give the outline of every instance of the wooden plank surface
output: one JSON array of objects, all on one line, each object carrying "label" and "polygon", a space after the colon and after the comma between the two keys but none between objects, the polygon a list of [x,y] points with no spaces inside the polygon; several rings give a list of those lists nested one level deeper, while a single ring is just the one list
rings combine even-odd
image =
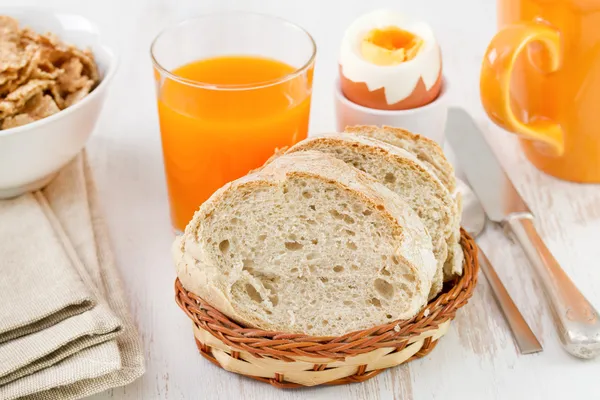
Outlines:
[{"label": "wooden plank surface", "polygon": [[[560,348],[542,292],[522,251],[508,240],[498,228],[490,225],[480,242],[519,307],[544,345],[544,353],[526,356],[519,355],[484,278],[468,306],[458,313],[457,319],[446,336],[429,356],[379,375],[376,379],[361,384],[290,391],[283,391],[220,370],[197,355],[189,321],[173,302],[173,281],[175,276],[168,251],[173,238],[170,228],[149,50],[150,41],[163,27],[188,16],[222,8],[252,10],[278,15],[301,24],[316,37],[318,52],[310,132],[326,132],[334,129],[332,87],[337,69],[336,60],[343,29],[357,16],[372,9],[375,3],[361,0],[328,1],[248,0],[230,1],[206,0],[92,1],[70,0],[4,0],[7,4],[55,7],[61,10],[83,14],[98,21],[107,43],[119,53],[121,64],[95,135],[89,146],[118,262],[127,288],[131,309],[145,344],[148,371],[143,378],[128,386],[97,395],[93,399],[239,399],[243,400],[334,399],[568,399],[600,398],[600,360],[583,361],[572,358]],[[495,29],[495,4],[493,0],[447,0],[405,1],[377,1],[377,6],[389,6],[423,18],[432,24],[443,49],[444,70],[450,85],[451,102],[469,110],[477,119],[514,182],[538,217],[537,224],[544,239],[567,273],[592,302],[600,306],[600,186],[585,186],[558,181],[535,170],[523,157],[514,138],[488,122],[479,104],[478,75],[482,54]]]}]

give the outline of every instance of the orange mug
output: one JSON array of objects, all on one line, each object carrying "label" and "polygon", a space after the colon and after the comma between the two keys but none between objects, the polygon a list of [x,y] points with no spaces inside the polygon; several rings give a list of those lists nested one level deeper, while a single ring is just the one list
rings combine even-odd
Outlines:
[{"label": "orange mug", "polygon": [[498,19],[499,31],[490,43],[483,61],[480,79],[481,99],[486,112],[496,124],[520,136],[522,147],[528,159],[540,170],[562,179],[579,182],[600,183],[600,0],[498,0]]}]

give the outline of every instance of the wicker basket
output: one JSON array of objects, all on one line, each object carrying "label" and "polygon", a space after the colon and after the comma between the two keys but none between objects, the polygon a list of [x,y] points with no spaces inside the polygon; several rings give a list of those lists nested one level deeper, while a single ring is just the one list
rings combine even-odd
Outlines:
[{"label": "wicker basket", "polygon": [[201,354],[210,361],[226,370],[253,378],[281,388],[322,385],[333,385],[366,381],[388,368],[425,356],[435,347],[438,339],[446,333],[457,310],[466,304],[472,293],[478,277],[477,251],[473,240],[466,232],[462,231],[461,243],[465,253],[464,274],[454,281],[446,284],[442,293],[429,303],[426,308],[410,320],[398,321],[337,337],[313,337],[300,334],[267,331],[242,327],[192,293],[185,290],[178,279],[175,283],[176,302],[193,321],[196,342]]}]

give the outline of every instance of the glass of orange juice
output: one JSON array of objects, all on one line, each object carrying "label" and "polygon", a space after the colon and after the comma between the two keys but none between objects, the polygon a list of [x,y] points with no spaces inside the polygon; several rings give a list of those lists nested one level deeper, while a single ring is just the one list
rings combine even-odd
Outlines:
[{"label": "glass of orange juice", "polygon": [[170,204],[172,224],[176,232],[181,232],[199,207],[213,192],[228,182],[244,175],[250,170],[260,166],[279,148],[292,145],[307,136],[316,45],[312,37],[300,27],[279,18],[251,13],[223,13],[203,16],[187,20],[165,30],[157,36],[150,49],[153,63],[165,170]]}]

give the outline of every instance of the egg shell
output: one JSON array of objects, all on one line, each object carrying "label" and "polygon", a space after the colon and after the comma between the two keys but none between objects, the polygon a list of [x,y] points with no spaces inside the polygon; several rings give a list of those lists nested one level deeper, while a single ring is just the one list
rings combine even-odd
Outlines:
[{"label": "egg shell", "polygon": [[365,82],[354,82],[348,79],[343,75],[341,65],[340,68],[340,82],[342,92],[346,98],[354,103],[368,108],[384,110],[406,110],[421,107],[430,103],[436,99],[441,91],[442,83],[442,79],[441,68],[438,78],[432,87],[428,90],[422,78],[419,78],[413,91],[405,98],[393,104],[388,104],[386,98],[385,89],[384,87],[371,91]]}]

